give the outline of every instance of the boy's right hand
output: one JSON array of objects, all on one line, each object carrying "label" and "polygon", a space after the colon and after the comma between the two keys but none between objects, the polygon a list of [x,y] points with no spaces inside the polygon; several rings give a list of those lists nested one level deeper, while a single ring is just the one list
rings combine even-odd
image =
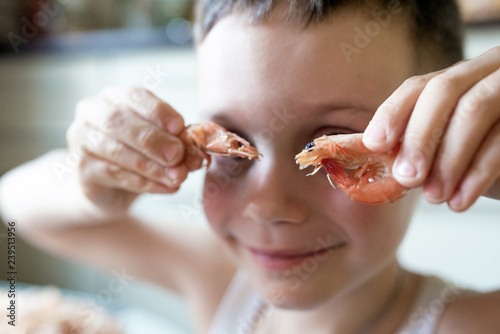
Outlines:
[{"label": "boy's right hand", "polygon": [[[79,176],[83,191],[89,200],[107,214],[116,215],[125,214],[132,203],[140,193],[172,193],[177,191],[180,185],[186,178],[189,170],[183,162],[185,147],[178,137],[184,128],[184,120],[171,106],[143,88],[108,88],[96,96],[85,99],[79,102],[76,108],[76,116],[67,133],[67,139],[70,150],[76,151],[79,158]],[[198,169],[203,164],[200,158]]]}]

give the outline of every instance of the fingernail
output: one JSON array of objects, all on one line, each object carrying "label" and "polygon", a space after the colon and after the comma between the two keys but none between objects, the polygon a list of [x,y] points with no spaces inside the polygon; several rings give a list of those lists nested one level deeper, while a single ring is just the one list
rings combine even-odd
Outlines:
[{"label": "fingernail", "polygon": [[429,184],[425,186],[423,192],[424,192],[424,196],[428,198],[429,199],[433,200],[433,202],[440,202],[442,198],[442,186],[437,182],[438,181],[432,180]]},{"label": "fingernail", "polygon": [[365,133],[364,138],[366,140],[375,143],[379,143],[385,141],[387,138],[386,131],[382,128],[378,126],[373,126],[375,127],[369,127]]},{"label": "fingernail", "polygon": [[167,125],[167,130],[168,130],[170,134],[174,134],[175,135],[179,133],[184,126],[184,121],[182,118],[178,117],[175,117],[169,121]]},{"label": "fingernail", "polygon": [[180,174],[180,172],[179,168],[174,167],[172,168],[167,169],[167,176],[172,183],[174,185],[176,185],[178,183],[178,179]]},{"label": "fingernail", "polygon": [[417,169],[409,162],[407,160],[403,160],[397,165],[396,172],[399,176],[406,178],[412,178],[416,177],[417,173]]},{"label": "fingernail", "polygon": [[452,209],[456,210],[462,208],[463,196],[461,192],[459,192],[449,201],[449,205]]},{"label": "fingernail", "polygon": [[167,144],[166,144],[163,150],[163,154],[167,161],[168,162],[172,161],[177,155],[180,149],[179,144],[175,143],[169,143]]}]

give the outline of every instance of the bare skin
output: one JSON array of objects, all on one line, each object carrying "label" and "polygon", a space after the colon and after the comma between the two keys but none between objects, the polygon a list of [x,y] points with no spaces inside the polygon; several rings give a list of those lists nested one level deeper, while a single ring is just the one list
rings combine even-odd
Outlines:
[{"label": "bare skin", "polygon": [[[375,150],[388,151],[404,132],[402,156],[419,156],[416,176],[399,176],[400,183],[412,187],[424,186],[424,197],[429,200],[436,182],[442,194],[434,202],[447,202],[456,211],[466,210],[482,193],[500,199],[497,180],[500,175],[500,113],[498,99],[500,95],[498,49],[445,71],[405,80],[412,75],[412,55],[405,29],[387,27],[349,66],[337,45],[352,35],[354,27],[367,23],[365,17],[344,13],[335,20],[312,25],[306,29],[283,24],[278,13],[265,22],[251,25],[245,15],[232,14],[221,20],[199,47],[199,98],[203,115],[248,139],[263,155],[261,162],[237,161],[216,157],[207,172],[205,187],[205,210],[212,230],[168,223],[159,228],[127,213],[132,202],[143,192],[166,194],[175,193],[192,168],[184,164],[184,148],[178,137],[184,127],[183,118],[166,103],[142,89],[109,90],[82,102],[77,109],[77,116],[68,134],[70,149],[81,152],[78,168],[65,176],[65,182],[58,184],[50,167],[55,160],[65,160],[64,153],[56,152],[15,170],[2,179],[1,202],[4,216],[16,216],[24,236],[36,244],[55,253],[105,269],[125,266],[129,274],[155,283],[178,294],[187,301],[199,333],[207,332],[218,304],[238,266],[247,272],[255,289],[278,307],[260,333],[355,333],[377,313],[396,283],[399,269],[396,259],[396,250],[404,235],[419,195],[416,189],[392,205],[366,206],[352,201],[340,191],[333,190],[324,177],[308,178],[297,167],[293,158],[313,138],[334,132],[362,132],[371,124],[365,135],[365,144]],[[500,303],[500,294],[496,292],[458,300],[445,311],[438,333],[499,333],[500,327],[495,311]],[[317,247],[320,236],[335,246],[305,279],[302,271],[291,274],[299,288],[293,289],[283,279],[284,269],[267,267],[256,259],[255,253],[311,251]],[[461,86],[447,85],[443,94],[440,83],[451,77],[467,81],[466,87],[475,87],[487,79],[493,93],[480,101],[476,111],[488,114],[472,122],[462,122],[445,108],[475,94]],[[371,332],[378,334],[392,331],[405,321],[417,291],[419,276],[409,273],[401,297]],[[445,112],[450,125],[428,155],[414,154],[436,126],[441,126]],[[210,187],[221,173],[230,169],[236,171],[217,196],[210,196]],[[92,130],[100,134],[97,145],[88,145],[85,134]],[[475,154],[454,151],[452,143],[463,146]],[[385,130],[385,138],[373,130],[378,127]],[[454,168],[455,172],[441,173]]]}]

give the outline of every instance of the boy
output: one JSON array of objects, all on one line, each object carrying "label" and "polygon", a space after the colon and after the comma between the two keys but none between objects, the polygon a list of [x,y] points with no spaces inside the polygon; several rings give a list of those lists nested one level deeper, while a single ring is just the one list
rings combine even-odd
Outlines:
[{"label": "boy", "polygon": [[[106,269],[118,262],[130,269],[131,274],[156,283],[183,296],[191,308],[199,333],[499,333],[500,323],[497,318],[500,293],[462,296],[423,321],[413,318],[413,310],[438,297],[443,287],[442,282],[402,270],[396,261],[396,250],[404,235],[419,195],[418,188],[393,204],[369,207],[352,201],[339,190],[333,190],[323,177],[305,177],[292,158],[315,138],[325,134],[365,132],[364,143],[375,152],[389,151],[403,137],[401,149],[393,171],[398,182],[409,187],[423,187],[424,198],[434,203],[447,202],[454,211],[466,210],[482,193],[497,198],[500,172],[500,79],[500,49],[494,49],[478,58],[440,71],[461,59],[460,38],[453,33],[459,26],[457,7],[452,1],[213,1],[199,3],[199,98],[202,115],[251,141],[263,155],[260,162],[215,156],[207,172],[204,189],[204,208],[213,232],[169,224],[161,234],[126,211],[141,192],[174,193],[190,171],[201,166],[201,162],[185,164],[183,144],[177,137],[185,126],[182,117],[167,104],[142,89],[111,89],[78,104],[76,119],[68,133],[69,147],[82,153],[79,168],[71,183],[57,187],[51,183],[46,167],[56,158],[54,153],[7,175],[2,187],[3,194],[29,183],[21,198],[2,196],[3,213],[18,217],[26,238],[47,249]],[[98,145],[88,145],[85,139],[91,132],[100,134]],[[44,190],[44,196],[29,195],[33,186]]]}]

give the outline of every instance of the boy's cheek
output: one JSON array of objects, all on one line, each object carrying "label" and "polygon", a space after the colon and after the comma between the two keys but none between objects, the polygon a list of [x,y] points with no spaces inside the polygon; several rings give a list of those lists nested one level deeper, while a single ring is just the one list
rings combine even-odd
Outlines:
[{"label": "boy's cheek", "polygon": [[322,198],[320,205],[320,210],[326,210],[325,214],[347,234],[353,242],[357,242],[368,247],[370,244],[381,242],[377,239],[389,238],[400,234],[400,231],[405,230],[409,216],[408,211],[412,212],[413,204],[408,204],[408,200],[413,203],[413,199],[402,199],[396,203],[383,205],[367,205],[355,202],[339,189],[332,189],[330,185],[330,189],[325,189],[322,197],[320,192],[317,198]]},{"label": "boy's cheek", "polygon": [[202,203],[203,201],[203,207],[208,221],[212,228],[219,234],[223,234],[227,230],[227,226],[229,223],[229,217],[231,217],[234,211],[234,206],[233,202],[234,196],[231,185],[229,180],[222,179],[217,173],[214,173],[212,168],[207,172],[204,185]]},{"label": "boy's cheek", "polygon": [[356,212],[357,217],[353,217],[353,223],[347,226],[348,232],[352,237],[356,239],[360,247],[356,248],[362,253],[368,253],[391,254],[396,252],[406,233],[412,216],[419,198],[419,191],[411,192],[401,199],[391,204],[373,206],[361,205],[353,211]]},{"label": "boy's cheek", "polygon": [[224,217],[224,213],[226,209],[227,203],[225,206],[224,201],[222,201],[216,197],[210,197],[206,194],[210,194],[206,191],[204,191],[203,198],[203,208],[208,221],[212,228],[217,231],[221,230],[223,226]]}]

